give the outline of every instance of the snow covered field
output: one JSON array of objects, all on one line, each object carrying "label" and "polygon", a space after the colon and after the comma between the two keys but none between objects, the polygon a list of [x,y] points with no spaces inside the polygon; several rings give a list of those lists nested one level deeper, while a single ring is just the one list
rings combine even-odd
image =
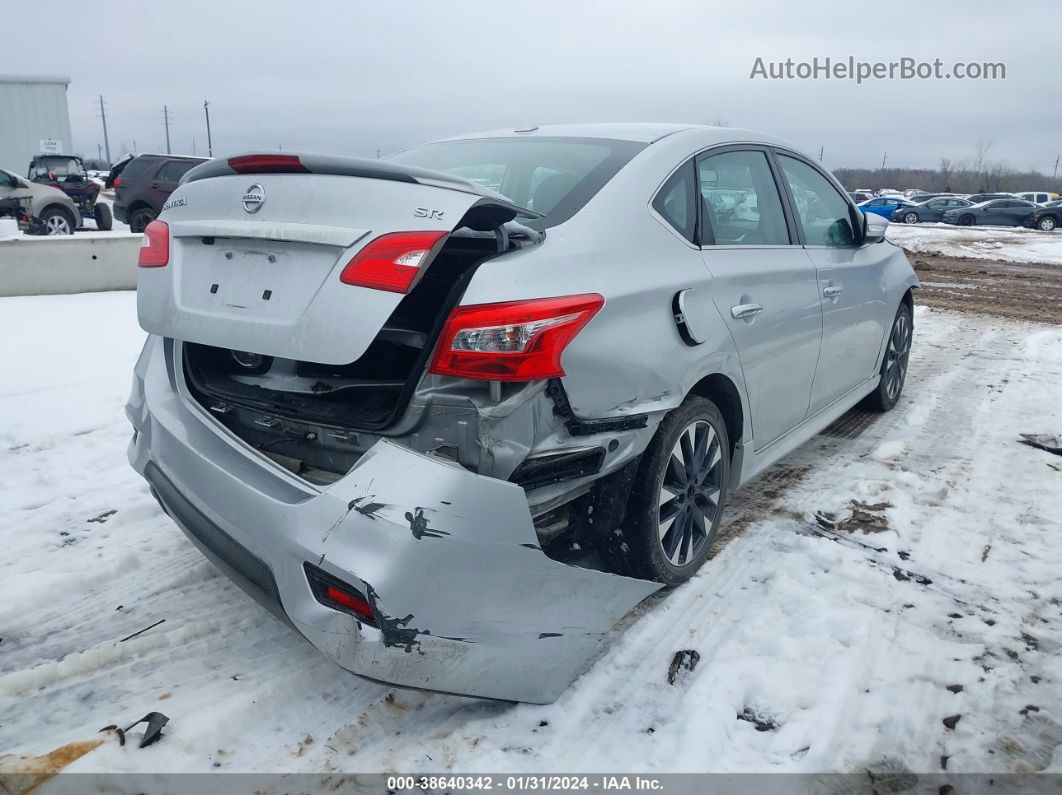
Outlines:
[{"label": "snow covered field", "polygon": [[[861,771],[881,765],[921,772],[1062,770],[1062,458],[1017,443],[1019,432],[1062,431],[1062,329],[918,308],[909,381],[898,409],[880,418],[855,412],[734,497],[718,553],[694,580],[630,615],[603,657],[552,706],[509,705],[395,690],[354,678],[338,669],[214,570],[163,514],[124,460],[130,429],[121,411],[142,339],[132,292],[0,299],[0,687],[0,766],[77,741],[103,739],[104,743],[66,768],[72,771],[707,771],[750,772]],[[143,750],[97,730],[108,724],[126,725],[155,709],[171,717],[161,741]],[[668,685],[668,667],[676,650],[697,650],[700,664]]]},{"label": "snow covered field", "polygon": [[1051,265],[1062,265],[1062,232],[1042,232],[1021,227],[1007,227],[987,226],[963,227],[940,223],[909,225],[890,222],[886,238],[912,252],[958,257]]}]

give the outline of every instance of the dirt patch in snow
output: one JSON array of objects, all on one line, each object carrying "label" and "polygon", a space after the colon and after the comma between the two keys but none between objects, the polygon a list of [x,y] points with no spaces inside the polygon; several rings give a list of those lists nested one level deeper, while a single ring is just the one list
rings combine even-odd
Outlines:
[{"label": "dirt patch in snow", "polygon": [[906,251],[923,285],[916,297],[917,303],[936,308],[1045,323],[1062,324],[1062,268],[1055,266],[1009,262],[994,260],[950,257]]}]

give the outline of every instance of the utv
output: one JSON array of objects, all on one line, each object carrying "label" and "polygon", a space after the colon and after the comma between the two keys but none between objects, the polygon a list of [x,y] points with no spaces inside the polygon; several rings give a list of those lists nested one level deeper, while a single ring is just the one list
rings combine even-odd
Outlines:
[{"label": "utv", "polygon": [[27,177],[33,182],[50,185],[63,191],[72,200],[79,210],[82,221],[87,218],[93,218],[98,230],[107,231],[112,230],[112,217],[110,207],[105,204],[97,204],[100,188],[98,184],[90,179],[80,157],[68,155],[37,155],[31,161]]}]

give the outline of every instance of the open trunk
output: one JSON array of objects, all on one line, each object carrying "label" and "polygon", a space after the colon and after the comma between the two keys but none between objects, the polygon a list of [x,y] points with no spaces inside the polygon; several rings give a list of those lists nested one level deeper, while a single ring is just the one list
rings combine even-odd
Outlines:
[{"label": "open trunk", "polygon": [[[363,161],[330,158],[317,168],[324,173],[209,174],[181,186],[160,218],[169,225],[169,257],[166,266],[140,269],[138,308],[141,325],[149,332],[181,340],[187,381],[196,398],[242,438],[260,448],[287,452],[279,443],[297,441],[301,458],[329,472],[346,472],[359,453],[356,444],[337,454],[346,431],[387,429],[402,412],[427,364],[437,334],[478,263],[524,243],[507,232],[520,209],[470,183],[414,169],[373,171],[374,161]],[[353,285],[340,279],[346,265],[382,234],[422,231],[449,233],[440,247],[433,248],[407,292]]]}]

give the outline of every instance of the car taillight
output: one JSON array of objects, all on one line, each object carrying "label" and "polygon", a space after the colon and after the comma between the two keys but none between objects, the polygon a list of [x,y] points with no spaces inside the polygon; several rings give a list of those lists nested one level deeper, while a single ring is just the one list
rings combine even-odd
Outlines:
[{"label": "car taillight", "polygon": [[255,154],[232,157],[227,160],[229,167],[238,173],[310,173],[309,169],[304,166],[297,155],[265,154]]},{"label": "car taillight", "polygon": [[115,188],[119,187],[122,183],[122,179],[120,177],[116,177],[113,181],[112,186]]},{"label": "car taillight", "polygon": [[149,223],[145,229],[142,245],[140,249],[138,263],[139,267],[158,267],[167,266],[169,259],[169,238],[168,223],[156,220]]},{"label": "car taillight", "polygon": [[448,231],[410,231],[385,234],[370,242],[349,261],[340,274],[340,280],[346,284],[406,294],[445,242]]},{"label": "car taillight", "polygon": [[560,361],[563,350],[604,304],[604,298],[597,293],[570,296],[458,307],[446,321],[430,369],[433,373],[473,379],[517,382],[559,377],[565,374]]}]

